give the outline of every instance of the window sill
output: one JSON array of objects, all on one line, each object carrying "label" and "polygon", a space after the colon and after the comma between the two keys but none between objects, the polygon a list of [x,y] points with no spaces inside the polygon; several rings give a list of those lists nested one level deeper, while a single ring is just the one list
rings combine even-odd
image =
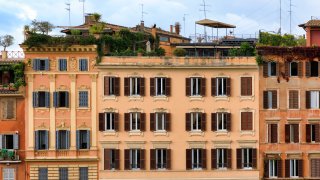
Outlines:
[{"label": "window sill", "polygon": [[205,169],[201,168],[193,168],[190,170],[197,171],[201,171]]},{"label": "window sill", "polygon": [[155,131],[153,132],[154,136],[169,136],[169,133],[166,131]]},{"label": "window sill", "polygon": [[104,131],[103,134],[105,136],[118,136],[118,133],[115,131]]},{"label": "window sill", "polygon": [[86,110],[86,111],[90,111],[92,109],[89,107],[77,107],[77,111]]},{"label": "window sill", "polygon": [[16,118],[12,118],[14,119],[1,119],[0,121],[16,121]]},{"label": "window sill", "polygon": [[40,108],[33,108],[37,111],[35,112],[42,112],[49,111],[51,109],[49,108],[42,107]]},{"label": "window sill", "polygon": [[222,167],[224,168],[217,168],[216,171],[225,171],[229,169],[226,167]]},{"label": "window sill", "polygon": [[247,168],[242,168],[241,170],[249,171],[254,169],[251,167]]},{"label": "window sill", "polygon": [[129,136],[142,136],[145,134],[141,131],[129,131]]},{"label": "window sill", "polygon": [[129,96],[129,101],[143,101],[143,97],[141,96]]},{"label": "window sill", "polygon": [[153,101],[168,101],[169,100],[168,96],[154,96],[153,99]]},{"label": "window sill", "polygon": [[70,111],[70,108],[60,107],[62,108],[56,108],[56,111],[59,112]]},{"label": "window sill", "polygon": [[202,96],[189,96],[189,100],[192,101],[204,101],[204,97]]},{"label": "window sill", "polygon": [[255,96],[240,96],[240,101],[254,101],[255,100]]},{"label": "window sill", "polygon": [[218,136],[230,136],[230,132],[228,131],[215,131],[215,135]]},{"label": "window sill", "polygon": [[103,97],[103,101],[107,101],[110,100],[114,101],[118,101],[118,100],[117,96],[113,95],[109,96],[105,96]]},{"label": "window sill", "polygon": [[189,131],[189,136],[204,136],[205,133],[202,131]]},{"label": "window sill", "polygon": [[230,101],[230,97],[228,96],[215,96],[214,99],[216,101]]},{"label": "window sill", "polygon": [[255,136],[255,131],[240,131],[240,136],[251,135],[251,136]]}]

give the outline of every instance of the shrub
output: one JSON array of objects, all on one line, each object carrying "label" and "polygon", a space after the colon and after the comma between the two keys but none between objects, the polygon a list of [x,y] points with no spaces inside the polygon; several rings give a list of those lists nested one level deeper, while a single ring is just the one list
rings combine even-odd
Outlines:
[{"label": "shrub", "polygon": [[176,48],[173,52],[174,55],[180,57],[186,56],[187,52],[185,49],[180,48]]}]

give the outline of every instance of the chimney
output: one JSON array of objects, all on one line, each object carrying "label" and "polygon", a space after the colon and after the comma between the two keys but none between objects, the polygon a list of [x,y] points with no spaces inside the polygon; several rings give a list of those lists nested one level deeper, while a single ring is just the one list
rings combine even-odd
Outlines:
[{"label": "chimney", "polygon": [[95,22],[94,18],[92,14],[86,14],[85,17],[85,24],[93,24]]},{"label": "chimney", "polygon": [[154,24],[152,28],[151,33],[154,38],[156,38],[157,32],[156,24]]},{"label": "chimney", "polygon": [[170,32],[173,33],[173,25],[170,25]]},{"label": "chimney", "polygon": [[140,31],[144,31],[145,26],[144,25],[144,21],[141,21],[140,27]]},{"label": "chimney", "polygon": [[175,33],[179,35],[180,34],[181,26],[179,22],[176,22],[175,25]]}]

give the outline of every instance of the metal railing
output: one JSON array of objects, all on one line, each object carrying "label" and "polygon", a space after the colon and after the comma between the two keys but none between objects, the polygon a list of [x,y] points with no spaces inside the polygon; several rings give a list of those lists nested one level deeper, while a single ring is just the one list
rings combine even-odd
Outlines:
[{"label": "metal railing", "polygon": [[[10,60],[21,59],[25,58],[25,55],[23,51],[1,51],[0,54],[0,59],[8,59]],[[4,54],[5,53],[7,54]]]},{"label": "metal railing", "polygon": [[241,39],[257,39],[259,36],[259,34],[233,34],[221,36],[216,36],[200,34],[193,34],[189,36],[189,37],[193,43],[209,43],[220,42],[224,40]]}]

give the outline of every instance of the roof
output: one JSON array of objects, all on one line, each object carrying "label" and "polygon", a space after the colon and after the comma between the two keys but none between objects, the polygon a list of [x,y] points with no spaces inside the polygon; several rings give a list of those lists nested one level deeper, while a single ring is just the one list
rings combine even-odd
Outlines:
[{"label": "roof", "polygon": [[208,19],[202,19],[204,20],[196,21],[196,25],[197,24],[209,27],[216,28],[236,28],[236,26],[234,25],[229,24],[221,22]]},{"label": "roof", "polygon": [[310,27],[320,27],[320,20],[314,19],[313,20],[309,20],[307,23],[301,24],[298,26],[303,28]]}]

